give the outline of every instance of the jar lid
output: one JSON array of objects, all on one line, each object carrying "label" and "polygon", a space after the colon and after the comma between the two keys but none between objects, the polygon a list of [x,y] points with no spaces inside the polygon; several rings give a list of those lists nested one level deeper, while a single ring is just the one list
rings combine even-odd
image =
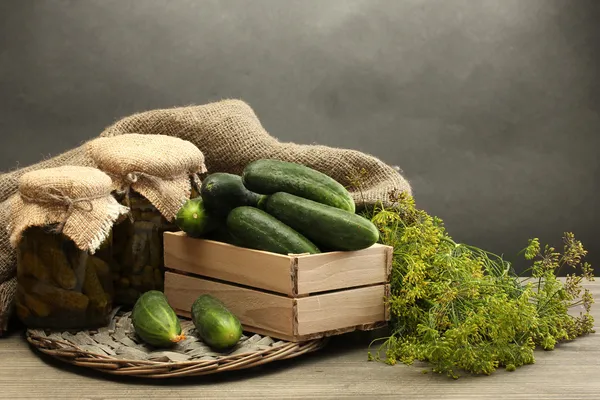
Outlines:
[{"label": "jar lid", "polygon": [[192,187],[190,178],[195,179],[197,174],[206,172],[204,155],[195,145],[188,141],[179,138],[163,135],[137,134],[133,133],[109,137],[102,137],[88,142],[87,147],[88,153],[98,168],[107,173],[113,180],[113,189],[120,191],[126,191],[130,188],[147,198],[168,220],[172,221],[181,207],[190,196]]},{"label": "jar lid", "polygon": [[22,175],[18,183],[18,192],[10,198],[10,213],[8,227],[11,245],[16,247],[26,229],[33,226],[45,226],[56,225],[55,229],[71,239],[82,250],[94,253],[109,235],[113,225],[122,215],[128,213],[129,209],[119,204],[111,194],[112,181],[108,175],[97,169],[89,167],[63,166],[32,171]]}]

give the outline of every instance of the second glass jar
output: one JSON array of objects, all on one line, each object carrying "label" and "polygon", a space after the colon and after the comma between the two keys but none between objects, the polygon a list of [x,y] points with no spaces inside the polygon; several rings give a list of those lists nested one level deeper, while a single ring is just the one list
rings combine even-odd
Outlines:
[{"label": "second glass jar", "polygon": [[150,290],[157,290],[162,291],[164,287],[164,270],[163,237],[164,232],[178,230],[176,225],[167,221],[153,204],[140,194],[132,190],[128,201],[122,196],[116,196],[119,202],[130,207],[131,211],[131,217],[116,225],[113,230],[113,279],[115,290],[115,304],[133,305],[141,294]]}]

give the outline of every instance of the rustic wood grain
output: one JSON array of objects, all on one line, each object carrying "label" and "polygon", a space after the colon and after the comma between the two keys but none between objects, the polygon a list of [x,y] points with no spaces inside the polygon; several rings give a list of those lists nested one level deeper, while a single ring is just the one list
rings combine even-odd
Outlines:
[{"label": "rustic wood grain", "polygon": [[183,232],[165,232],[164,237],[164,252],[165,266],[169,269],[231,282],[284,294],[289,296],[304,295],[352,287],[364,286],[387,282],[389,273],[389,255],[391,247],[378,244],[364,250],[348,252],[332,252],[308,255],[284,255],[233,246],[225,243],[188,237]]},{"label": "rustic wood grain", "polygon": [[[571,400],[600,399],[600,332],[563,345],[550,352],[536,351],[536,364],[521,368],[514,372],[499,371],[488,377],[461,377],[457,382],[435,374],[422,374],[422,366],[392,366],[366,361],[366,352],[371,336],[366,337],[362,334],[350,334],[332,338],[330,345],[323,350],[294,360],[278,362],[243,372],[175,381],[141,381],[137,379],[113,378],[82,368],[67,366],[51,359],[41,358],[29,348],[20,331],[0,341],[0,399],[11,399],[221,399],[425,399],[456,400],[536,399]],[[600,283],[589,284],[597,301],[600,297]],[[594,304],[594,317],[600,322],[600,304]]]},{"label": "rustic wood grain", "polygon": [[351,252],[335,252],[305,256],[297,256],[298,274],[298,294],[307,294],[346,288],[382,283],[387,282],[387,251],[392,247],[376,244],[367,249]]},{"label": "rustic wood grain", "polygon": [[164,237],[164,261],[167,268],[215,278],[286,294],[292,295],[292,283],[290,272],[292,259],[288,256],[238,247],[214,241],[194,239],[187,236],[181,232],[165,232]]},{"label": "rustic wood grain", "polygon": [[165,276],[164,291],[170,305],[177,311],[189,311],[196,298],[202,294],[210,294],[224,302],[227,307],[237,316],[243,325],[262,327],[276,333],[282,333],[288,335],[293,332],[292,321],[292,315],[293,299],[283,296],[276,295],[193,277],[167,272]]},{"label": "rustic wood grain", "polygon": [[370,324],[386,320],[384,300],[385,292],[385,284],[363,288],[352,289],[297,299],[297,322],[299,335],[309,335],[315,333],[335,330],[357,325]]},{"label": "rustic wood grain", "polygon": [[192,304],[200,294],[210,294],[221,300],[239,319],[244,328],[248,331],[267,335],[280,339],[296,342],[315,339],[321,337],[354,330],[361,326],[371,325],[385,321],[387,317],[385,298],[387,285],[383,284],[334,292],[317,294],[308,297],[292,298],[278,294],[274,294],[226,283],[219,282],[195,276],[182,275],[174,272],[166,272],[165,277],[164,291],[170,305],[174,308],[177,315],[189,318]]}]

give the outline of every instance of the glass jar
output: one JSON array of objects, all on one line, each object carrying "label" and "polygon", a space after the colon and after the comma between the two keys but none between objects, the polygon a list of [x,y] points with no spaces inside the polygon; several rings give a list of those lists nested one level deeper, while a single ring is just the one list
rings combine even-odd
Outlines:
[{"label": "glass jar", "polygon": [[113,304],[114,291],[109,262],[113,239],[109,236],[94,255],[79,249],[74,242],[61,233],[54,233],[55,226],[32,226],[24,231],[16,249],[18,285],[16,297],[16,310],[18,318],[29,328],[68,329],[92,329],[108,324]]},{"label": "glass jar", "polygon": [[113,192],[114,198],[122,205],[130,208],[129,217],[114,226],[113,247],[114,257],[113,280],[115,287],[115,304],[128,306],[133,305],[141,294],[150,290],[164,291],[163,233],[167,231],[178,231],[175,220],[183,199],[200,196],[196,182],[200,183],[200,174],[207,172],[202,152],[191,142],[175,137],[158,134],[143,134],[129,133],[114,136],[97,138],[87,144],[87,152],[98,167],[112,178]]},{"label": "glass jar", "polygon": [[151,290],[164,291],[164,273],[163,232],[179,230],[176,225],[167,221],[156,207],[147,199],[135,191],[131,191],[128,203],[123,196],[116,196],[119,202],[130,207],[131,217],[118,224],[114,228],[113,257],[115,265],[113,269],[113,280],[115,288],[115,303],[132,306],[142,293]]}]

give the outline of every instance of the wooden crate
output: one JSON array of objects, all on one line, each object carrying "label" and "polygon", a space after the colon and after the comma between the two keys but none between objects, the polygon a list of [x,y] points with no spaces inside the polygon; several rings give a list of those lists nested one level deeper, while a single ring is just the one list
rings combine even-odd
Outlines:
[{"label": "wooden crate", "polygon": [[392,247],[377,244],[365,250],[349,252],[335,252],[312,255],[284,255],[248,249],[208,240],[191,238],[180,232],[167,232],[164,236],[165,265],[168,270],[165,275],[165,292],[170,304],[180,316],[189,317],[192,303],[199,295],[207,293],[219,298],[240,320],[246,331],[263,334],[290,341],[300,341],[347,332],[359,329],[366,330],[384,326],[389,319],[389,311],[384,300],[388,296],[392,257]]}]

